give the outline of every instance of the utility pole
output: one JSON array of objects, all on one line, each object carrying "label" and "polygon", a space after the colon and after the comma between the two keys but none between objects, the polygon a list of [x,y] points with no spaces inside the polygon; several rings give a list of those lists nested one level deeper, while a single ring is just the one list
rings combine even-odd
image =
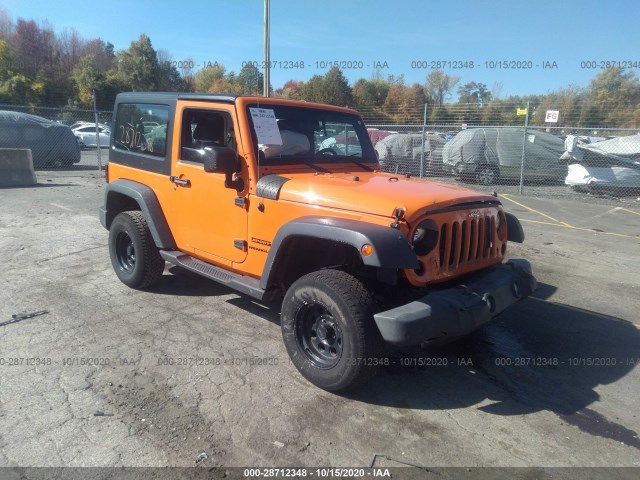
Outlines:
[{"label": "utility pole", "polygon": [[527,131],[529,118],[529,114],[530,102],[527,102],[526,113],[524,131],[522,150],[521,166],[520,175],[519,190],[519,194],[522,194],[524,173],[525,154],[527,138]]},{"label": "utility pole", "polygon": [[263,88],[263,94],[265,97],[269,97],[270,73],[270,0],[264,0],[264,65]]}]

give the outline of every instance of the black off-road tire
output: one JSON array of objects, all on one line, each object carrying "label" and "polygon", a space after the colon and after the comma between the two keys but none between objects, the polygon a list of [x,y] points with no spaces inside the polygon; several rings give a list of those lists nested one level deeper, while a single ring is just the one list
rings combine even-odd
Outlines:
[{"label": "black off-road tire", "polygon": [[161,279],[165,265],[165,262],[160,255],[143,214],[141,211],[126,211],[117,215],[113,221],[109,233],[109,250],[112,264],[116,274],[123,283],[131,288],[142,289],[149,287],[156,283]]},{"label": "black off-road tire", "polygon": [[381,360],[379,356],[383,342],[374,322],[375,302],[373,296],[358,279],[343,271],[328,269],[310,273],[295,281],[285,294],[281,312],[281,326],[284,343],[292,362],[303,376],[313,384],[325,390],[335,392],[348,390],[363,384],[374,375]]}]

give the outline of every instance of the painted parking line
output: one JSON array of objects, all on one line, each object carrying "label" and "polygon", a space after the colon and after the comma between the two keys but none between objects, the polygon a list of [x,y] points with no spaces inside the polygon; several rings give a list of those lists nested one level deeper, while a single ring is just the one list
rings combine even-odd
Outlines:
[{"label": "painted parking line", "polygon": [[566,228],[574,230],[583,231],[596,234],[600,234],[621,237],[631,238],[638,239],[639,237],[637,236],[604,231],[591,229],[556,223],[547,222],[541,221],[531,220],[519,218],[519,221],[523,222],[539,224],[546,225],[563,228]]},{"label": "painted parking line", "polygon": [[538,214],[547,218],[557,223],[569,227],[573,227],[567,223],[557,219],[537,210],[527,206],[514,200],[510,198],[508,194],[501,194],[500,196],[511,202],[532,212]]},{"label": "painted parking line", "polygon": [[50,205],[54,206],[61,209],[68,211],[73,211],[73,210],[69,208],[62,205],[61,205],[54,203],[50,203]]},{"label": "painted parking line", "polygon": [[[631,235],[605,231],[573,226],[570,224],[557,219],[540,211],[527,206],[513,199],[509,198],[508,194],[502,194],[499,196],[529,211],[540,215],[557,223],[525,219],[520,218],[520,222],[526,222],[530,223],[541,224],[558,227],[598,234],[620,237],[631,238],[638,239],[639,235]],[[616,207],[632,213],[640,214],[634,211],[626,209],[622,207]]]},{"label": "painted parking line", "polygon": [[594,215],[589,219],[591,220],[599,218],[604,217],[613,213],[618,212],[621,210],[623,210],[623,207],[615,207],[605,212],[595,215]]},{"label": "painted parking line", "polygon": [[618,207],[622,210],[633,214],[638,215],[640,216],[640,212],[635,211],[627,208],[622,207]]}]

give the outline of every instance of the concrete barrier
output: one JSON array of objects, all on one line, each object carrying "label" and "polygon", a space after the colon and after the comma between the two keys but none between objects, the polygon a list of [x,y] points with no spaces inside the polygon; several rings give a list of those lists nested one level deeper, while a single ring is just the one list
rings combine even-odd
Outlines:
[{"label": "concrete barrier", "polygon": [[25,186],[35,185],[37,181],[33,166],[32,153],[30,149],[12,149],[0,148],[0,187]]}]

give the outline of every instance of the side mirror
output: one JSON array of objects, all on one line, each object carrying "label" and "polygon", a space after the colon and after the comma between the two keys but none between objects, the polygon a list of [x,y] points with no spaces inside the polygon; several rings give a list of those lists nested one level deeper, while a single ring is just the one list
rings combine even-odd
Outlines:
[{"label": "side mirror", "polygon": [[228,147],[214,146],[205,148],[202,155],[203,156],[204,170],[210,173],[223,173],[226,175],[230,175],[237,171],[238,167],[238,157],[236,152]]},{"label": "side mirror", "polygon": [[225,173],[225,187],[230,188],[234,188],[239,191],[244,189],[243,179],[239,177],[233,178],[233,174],[239,170],[239,159],[237,153],[231,148],[219,146],[213,146],[211,147],[205,147],[202,151],[202,156],[205,172],[214,173]]}]

